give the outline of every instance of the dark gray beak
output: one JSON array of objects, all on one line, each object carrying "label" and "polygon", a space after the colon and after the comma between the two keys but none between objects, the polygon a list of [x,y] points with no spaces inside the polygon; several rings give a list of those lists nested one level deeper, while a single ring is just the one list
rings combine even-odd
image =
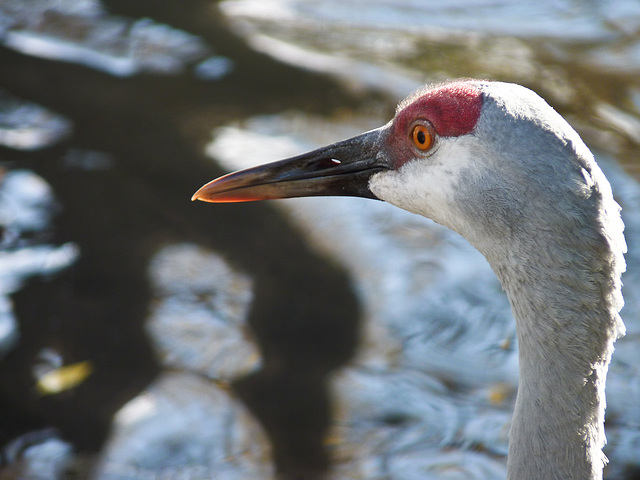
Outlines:
[{"label": "dark gray beak", "polygon": [[231,173],[216,179],[203,186],[192,196],[192,200],[218,203],[251,201],[269,199],[316,196],[353,196],[369,198],[376,198],[370,191],[368,186],[370,177],[374,174],[389,168],[382,148],[388,127],[382,127],[346,140],[291,158]]}]

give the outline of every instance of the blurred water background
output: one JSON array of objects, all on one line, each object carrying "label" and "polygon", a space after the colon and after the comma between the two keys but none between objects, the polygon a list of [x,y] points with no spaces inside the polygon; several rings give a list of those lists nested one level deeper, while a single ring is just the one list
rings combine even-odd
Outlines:
[{"label": "blurred water background", "polygon": [[476,77],[521,83],[537,91],[567,118],[593,150],[623,208],[629,250],[624,281],[626,337],[617,342],[607,386],[607,479],[640,479],[640,161],[640,3],[633,0],[579,1],[454,0],[440,3],[411,0],[0,0],[0,445],[2,449],[0,479],[385,479],[504,479],[508,430],[517,384],[517,342],[509,304],[486,261],[461,238],[427,220],[375,201],[347,198],[314,198],[231,205],[189,203],[190,195],[205,182],[226,171],[292,155],[387,123],[397,101],[422,84],[460,77]]}]

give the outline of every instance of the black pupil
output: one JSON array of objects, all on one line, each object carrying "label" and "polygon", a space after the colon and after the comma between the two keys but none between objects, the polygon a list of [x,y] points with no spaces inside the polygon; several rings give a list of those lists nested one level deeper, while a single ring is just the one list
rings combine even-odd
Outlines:
[{"label": "black pupil", "polygon": [[423,131],[419,131],[417,135],[417,139],[420,144],[424,144],[426,141],[425,133]]}]

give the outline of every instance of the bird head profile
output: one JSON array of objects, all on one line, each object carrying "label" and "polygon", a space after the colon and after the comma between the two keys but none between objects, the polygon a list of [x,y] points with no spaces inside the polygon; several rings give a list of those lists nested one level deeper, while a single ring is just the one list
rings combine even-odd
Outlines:
[{"label": "bird head profile", "polygon": [[[543,224],[553,221],[561,229],[567,215],[580,215],[585,198],[596,196],[607,201],[611,196],[610,187],[588,149],[573,128],[537,94],[522,86],[507,83],[464,80],[420,89],[398,104],[395,117],[386,125],[354,137],[292,158],[231,173],[206,184],[193,195],[192,199],[208,202],[238,202],[280,198],[339,195],[379,199],[431,219],[460,233],[485,255],[495,248],[495,242],[524,240]],[[619,208],[610,201],[605,206],[612,210]]]},{"label": "bird head profile", "polygon": [[568,122],[532,90],[514,84],[473,80],[462,80],[421,88],[400,103],[392,120],[380,128],[288,159],[231,173],[205,184],[191,199],[217,203],[296,197],[336,195],[378,199],[433,220],[461,234],[487,258],[509,298],[515,318],[519,341],[520,381],[510,435],[508,471],[509,479],[601,479],[604,463],[604,385],[614,341],[625,333],[618,313],[623,304],[620,277],[625,268],[623,224],[609,184],[589,149]]}]

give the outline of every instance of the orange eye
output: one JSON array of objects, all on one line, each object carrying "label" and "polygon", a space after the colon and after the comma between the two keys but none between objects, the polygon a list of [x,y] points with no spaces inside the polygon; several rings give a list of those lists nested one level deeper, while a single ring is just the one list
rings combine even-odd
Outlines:
[{"label": "orange eye", "polygon": [[432,145],[433,141],[431,132],[427,126],[420,124],[414,127],[412,133],[412,139],[414,144],[419,150],[426,151],[430,149]]}]

